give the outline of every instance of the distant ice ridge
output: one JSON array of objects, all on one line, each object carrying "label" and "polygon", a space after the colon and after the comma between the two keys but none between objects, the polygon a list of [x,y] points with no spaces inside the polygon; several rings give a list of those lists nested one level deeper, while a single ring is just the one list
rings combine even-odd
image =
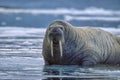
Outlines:
[{"label": "distant ice ridge", "polygon": [[65,15],[64,18],[66,21],[77,20],[77,21],[82,20],[82,21],[87,20],[95,20],[100,21],[98,20],[103,21],[120,21],[120,17],[104,17],[106,16],[102,17],[100,17],[96,16],[98,17],[88,16],[90,17],[82,16],[77,16]]},{"label": "distant ice ridge", "polygon": [[39,14],[44,14],[59,15],[67,14],[72,15],[110,15],[108,16],[115,15],[119,15],[120,17],[120,10],[114,11],[116,10],[109,10],[101,8],[89,7],[91,8],[82,9],[84,10],[75,9],[69,8],[71,9],[67,8],[63,8],[51,9],[13,9],[9,8],[11,9],[5,8],[0,8],[0,13],[5,13],[3,14],[12,13],[23,13],[36,15]]},{"label": "distant ice ridge", "polygon": [[[9,38],[9,36],[12,37],[16,36],[19,37],[19,36],[22,37],[43,37],[45,33],[46,29],[47,28],[30,28],[16,27],[0,27],[0,37],[8,36]],[[120,28],[108,28],[98,27],[100,28],[107,31],[112,33],[115,34],[119,34],[120,36]]]}]

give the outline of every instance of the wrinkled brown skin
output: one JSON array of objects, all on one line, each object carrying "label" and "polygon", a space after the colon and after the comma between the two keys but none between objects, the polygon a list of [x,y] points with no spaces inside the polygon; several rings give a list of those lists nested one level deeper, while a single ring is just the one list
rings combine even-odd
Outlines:
[{"label": "wrinkled brown skin", "polygon": [[[46,31],[46,32],[43,43],[43,47],[42,54],[44,58],[45,64],[48,65],[74,65],[89,66],[93,66],[97,64],[110,64],[115,65],[120,64],[120,38],[115,35],[112,34],[103,30],[97,28],[89,27],[74,27],[70,24],[64,21],[59,20],[57,21],[53,21],[48,27]],[[64,35],[64,42],[62,44],[63,52],[63,56],[61,59],[59,49],[60,48],[56,47],[53,49],[54,50],[53,55],[54,53],[54,57],[51,56],[51,51],[50,44],[48,40],[49,28],[52,26],[57,27],[57,25],[62,25],[64,29],[63,31]]]}]

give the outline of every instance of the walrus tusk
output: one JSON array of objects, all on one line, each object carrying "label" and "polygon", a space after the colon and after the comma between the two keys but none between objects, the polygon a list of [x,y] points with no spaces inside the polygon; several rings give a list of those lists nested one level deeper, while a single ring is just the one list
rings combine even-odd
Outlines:
[{"label": "walrus tusk", "polygon": [[59,40],[59,44],[60,50],[60,56],[62,59],[63,55],[62,44],[61,40]]},{"label": "walrus tusk", "polygon": [[51,47],[51,55],[53,58],[53,43],[52,39],[50,43]]}]

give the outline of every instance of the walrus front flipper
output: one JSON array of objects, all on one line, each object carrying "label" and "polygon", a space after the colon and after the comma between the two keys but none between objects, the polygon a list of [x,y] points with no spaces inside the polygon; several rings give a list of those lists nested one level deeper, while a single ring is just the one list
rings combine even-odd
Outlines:
[{"label": "walrus front flipper", "polygon": [[85,50],[87,51],[83,52],[83,56],[81,57],[83,57],[82,62],[82,66],[93,66],[97,64],[98,63],[99,63],[100,58],[98,58],[99,54],[98,56],[97,52],[91,49],[87,49]]},{"label": "walrus front flipper", "polygon": [[120,44],[120,37],[117,36],[116,39],[119,44]]}]

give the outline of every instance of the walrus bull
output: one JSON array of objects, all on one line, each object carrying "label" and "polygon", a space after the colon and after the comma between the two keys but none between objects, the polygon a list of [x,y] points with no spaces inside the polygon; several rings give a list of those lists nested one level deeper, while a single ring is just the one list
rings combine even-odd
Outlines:
[{"label": "walrus bull", "polygon": [[74,27],[70,24],[64,21],[59,20],[57,21],[53,21],[48,27],[46,31],[43,43],[43,48],[42,52],[45,62],[46,65],[51,65],[53,64],[58,65],[56,64],[63,65],[74,65],[91,66],[97,64],[111,64],[115,65],[116,64],[120,64],[120,38],[115,35],[112,34],[103,30],[97,28],[89,27],[84,27],[77,28],[79,27]]}]

